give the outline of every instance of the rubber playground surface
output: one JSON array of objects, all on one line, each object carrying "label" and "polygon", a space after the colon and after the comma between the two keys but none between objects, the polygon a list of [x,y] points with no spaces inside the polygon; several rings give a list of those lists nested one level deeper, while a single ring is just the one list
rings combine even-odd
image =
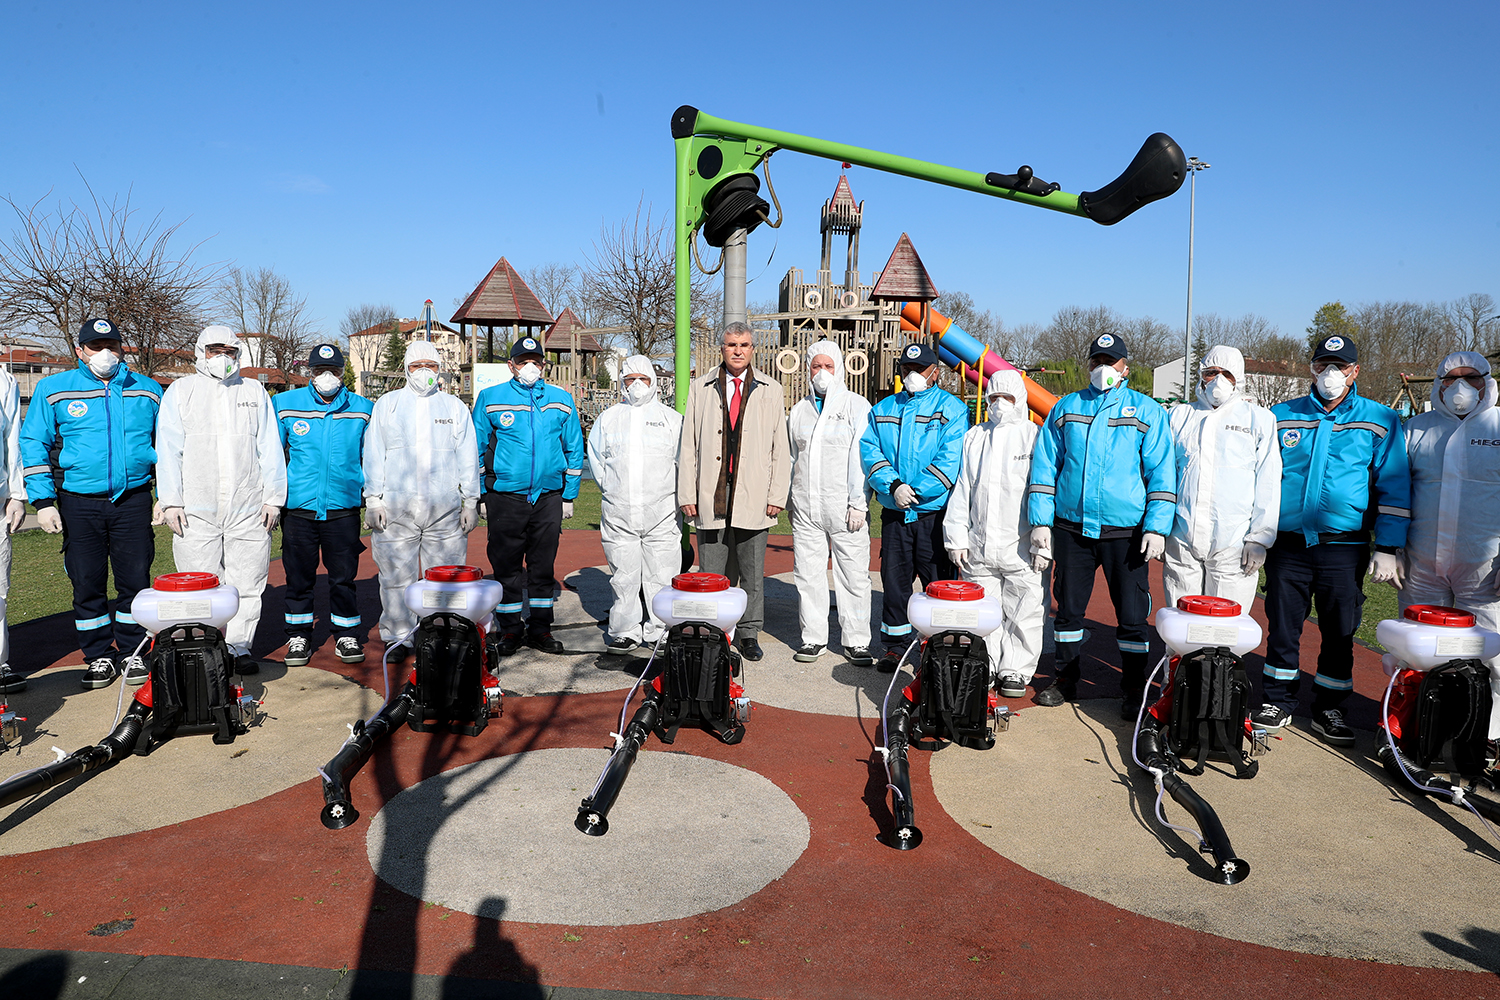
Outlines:
[{"label": "rubber playground surface", "polygon": [[[322,632],[309,667],[284,668],[280,564],[273,564],[256,651],[264,663],[251,688],[265,697],[261,720],[230,747],[189,736],[0,812],[0,997],[617,997],[647,994],[743,997],[1500,997],[1500,850],[1470,814],[1395,791],[1369,757],[1384,677],[1376,653],[1358,648],[1350,718],[1362,741],[1338,752],[1315,741],[1299,717],[1247,782],[1213,769],[1188,781],[1214,806],[1252,875],[1237,887],[1212,884],[1205,855],[1153,819],[1154,789],[1129,759],[1130,726],[1119,719],[1112,622],[1102,578],[1093,595],[1081,702],[1052,710],[1013,700],[1018,716],[991,751],[912,752],[912,783],[922,846],[903,853],[881,843],[893,826],[877,744],[888,675],[848,665],[835,650],[811,665],[791,660],[798,638],[789,536],[770,537],[764,661],[747,665],[746,688],[756,707],[743,744],[728,747],[686,728],[671,747],[648,742],[600,839],[577,833],[572,818],[606,760],[624,696],[644,658],[601,656],[610,592],[597,532],[567,531],[558,559],[560,656],[526,651],[501,663],[505,712],[476,737],[396,732],[351,783],[359,820],[341,832],[322,828],[319,767],[335,754],[354,720],[378,709],[385,689],[376,637],[363,664],[340,664]],[[32,683],[9,702],[23,716],[23,746],[0,755],[0,778],[98,741],[110,728],[120,687],[83,693],[69,615],[14,628],[15,659]],[[364,555],[358,589],[366,623],[379,617],[374,563]],[[1317,628],[1304,632],[1304,663],[1315,660]],[[484,566],[483,533],[474,534],[469,558]],[[1192,823],[1169,799],[1167,819]]]}]

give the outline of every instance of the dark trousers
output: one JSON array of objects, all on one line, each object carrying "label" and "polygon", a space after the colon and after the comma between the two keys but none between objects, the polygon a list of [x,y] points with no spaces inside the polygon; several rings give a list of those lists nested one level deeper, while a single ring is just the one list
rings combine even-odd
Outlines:
[{"label": "dark trousers", "polygon": [[1363,581],[1369,560],[1369,547],[1362,544],[1320,544],[1308,547],[1300,535],[1281,532],[1267,554],[1265,607],[1269,626],[1262,684],[1264,703],[1277,705],[1289,712],[1297,706],[1300,687],[1300,638],[1306,619],[1315,602],[1321,641],[1315,676],[1312,708],[1314,712],[1339,706],[1353,689],[1353,638],[1360,624],[1364,600]]},{"label": "dark trousers", "polygon": [[752,639],[757,637],[764,624],[764,563],[768,529],[754,529],[727,527],[720,529],[704,529],[697,532],[699,563],[701,572],[723,574],[730,580],[730,584],[745,590],[747,597],[746,611],[735,627],[735,640]]},{"label": "dark trousers", "polygon": [[[146,634],[129,613],[135,593],[147,587],[155,551],[151,522],[153,501],[149,485],[126,492],[117,501],[60,493],[56,501],[63,524],[63,551],[65,570],[73,585],[75,622],[85,660],[132,654]],[[112,623],[107,594],[111,568],[117,595]]]},{"label": "dark trousers", "polygon": [[1102,567],[1115,613],[1117,644],[1121,660],[1123,692],[1134,694],[1144,690],[1149,645],[1146,624],[1151,608],[1147,560],[1141,552],[1141,531],[1123,538],[1092,539],[1058,526],[1052,532],[1055,562],[1053,584],[1057,612],[1054,625],[1057,678],[1076,682],[1080,674],[1079,662],[1084,624],[1097,570]]},{"label": "dark trousers", "polygon": [[883,590],[881,640],[888,650],[900,650],[912,640],[912,629],[907,616],[907,606],[913,591],[913,578],[918,579],[924,588],[934,580],[957,579],[957,572],[947,555],[943,542],[943,511],[923,513],[908,523],[902,510],[882,509],[881,574]]},{"label": "dark trousers", "polygon": [[518,634],[522,629],[522,605],[523,579],[528,611],[527,629],[534,635],[549,633],[553,622],[556,584],[554,569],[560,538],[563,502],[560,490],[540,495],[534,505],[522,494],[488,492],[484,496],[488,525],[487,552],[495,579],[503,585],[502,601],[495,612],[501,631],[508,634]]},{"label": "dark trousers", "polygon": [[285,618],[287,636],[311,636],[314,624],[313,590],[320,559],[327,572],[329,586],[330,630],[334,638],[355,634],[361,624],[354,583],[360,555],[366,548],[360,537],[360,517],[356,514],[321,521],[294,516],[282,517],[283,565],[286,577]]}]

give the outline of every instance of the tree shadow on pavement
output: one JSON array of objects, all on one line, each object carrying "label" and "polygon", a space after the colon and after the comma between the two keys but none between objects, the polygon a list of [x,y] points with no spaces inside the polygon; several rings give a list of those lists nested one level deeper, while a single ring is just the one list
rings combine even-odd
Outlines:
[{"label": "tree shadow on pavement", "polygon": [[1437,950],[1500,976],[1500,934],[1493,930],[1472,926],[1461,933],[1467,941],[1461,942],[1437,933],[1428,931],[1421,932],[1421,936]]},{"label": "tree shadow on pavement", "polygon": [[35,957],[9,970],[4,976],[0,976],[0,997],[34,1000],[56,1000],[63,995],[64,988],[69,979],[69,956],[65,953],[47,953]]}]

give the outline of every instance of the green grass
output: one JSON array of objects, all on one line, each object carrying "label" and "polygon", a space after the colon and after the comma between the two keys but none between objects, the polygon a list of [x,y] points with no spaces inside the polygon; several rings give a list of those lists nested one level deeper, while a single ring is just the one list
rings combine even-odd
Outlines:
[{"label": "green grass", "polygon": [[[574,517],[563,521],[563,527],[571,529],[598,530],[600,518],[601,496],[597,483],[593,480],[583,480],[579,495],[575,501]],[[872,499],[870,503],[868,530],[871,537],[880,537],[879,519],[881,508],[878,502]],[[775,525],[768,529],[771,534],[790,535],[792,531],[788,515],[784,510]]]}]

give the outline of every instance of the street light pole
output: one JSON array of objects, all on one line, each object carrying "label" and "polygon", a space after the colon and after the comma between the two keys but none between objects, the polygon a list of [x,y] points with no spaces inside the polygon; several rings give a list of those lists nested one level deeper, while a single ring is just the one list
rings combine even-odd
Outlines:
[{"label": "street light pole", "polygon": [[1195,199],[1196,175],[1198,171],[1209,169],[1212,165],[1191,156],[1187,162],[1187,168],[1190,173],[1190,210],[1189,247],[1187,281],[1187,308],[1184,343],[1184,379],[1182,385],[1182,398],[1185,403],[1189,400],[1189,386],[1191,382],[1192,338],[1192,311]]}]

